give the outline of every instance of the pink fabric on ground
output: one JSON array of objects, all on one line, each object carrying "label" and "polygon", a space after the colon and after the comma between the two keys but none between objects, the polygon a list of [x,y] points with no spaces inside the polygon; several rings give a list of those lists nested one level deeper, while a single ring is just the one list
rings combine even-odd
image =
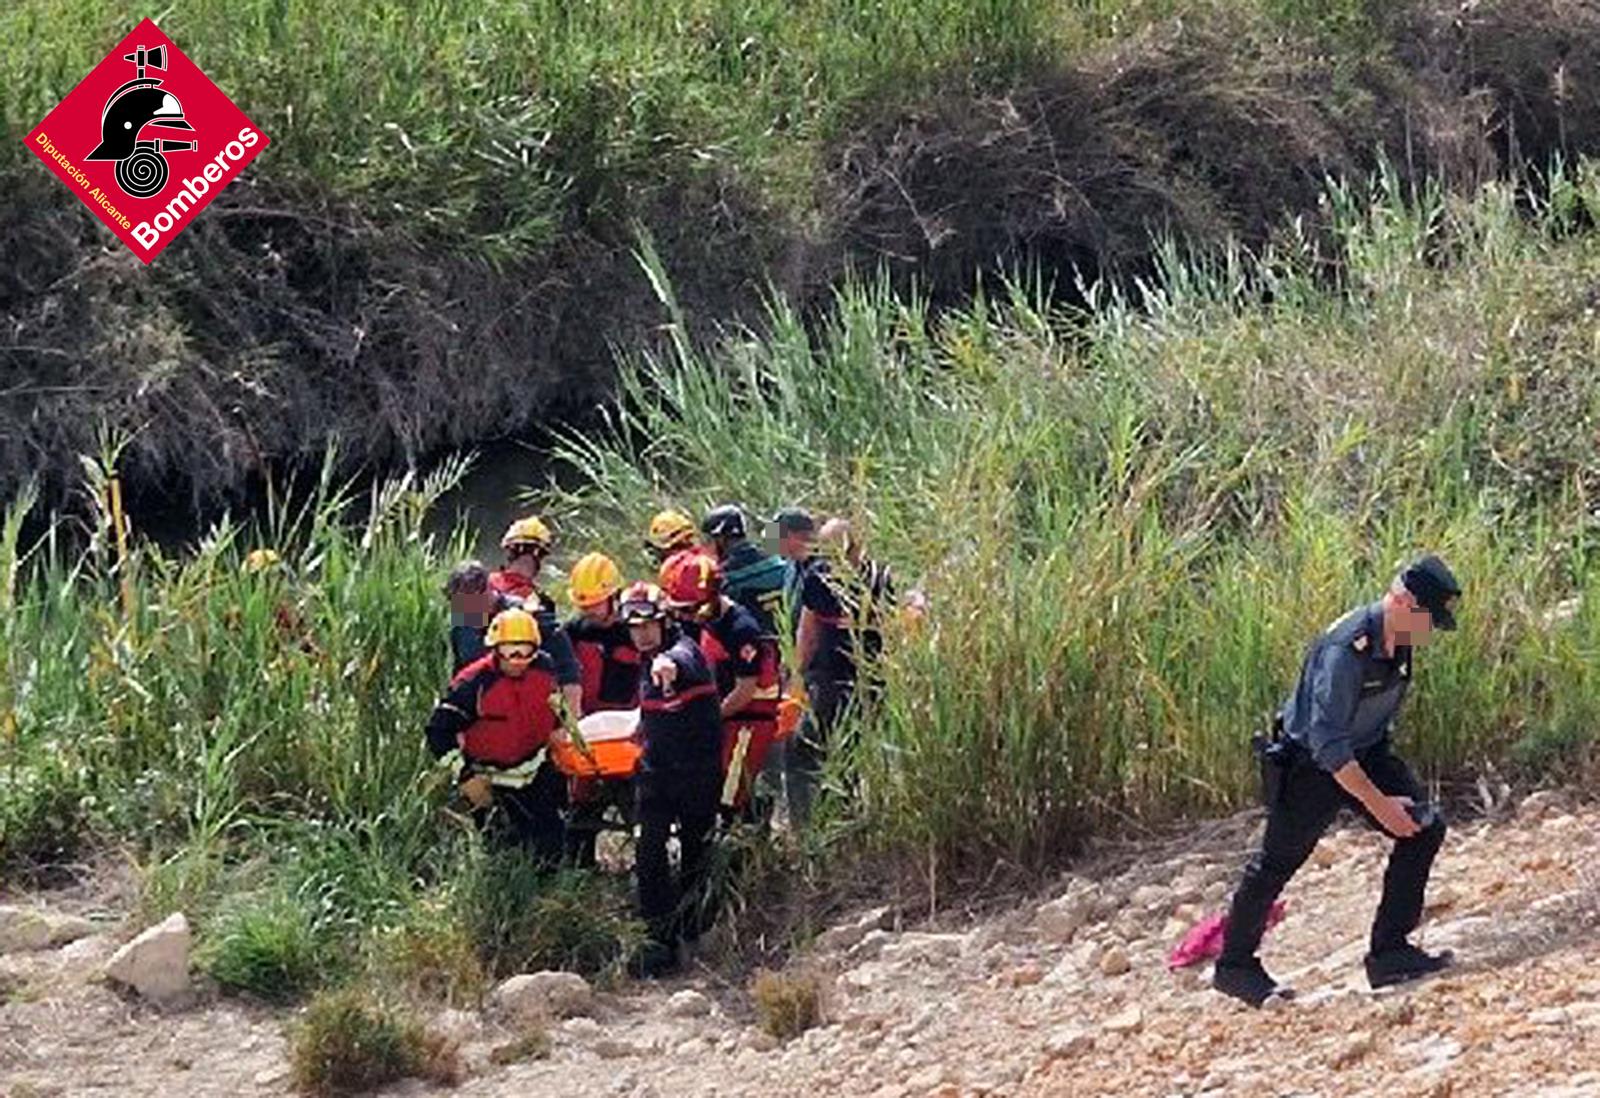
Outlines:
[{"label": "pink fabric on ground", "polygon": [[[1191,929],[1174,949],[1168,960],[1168,969],[1174,971],[1216,958],[1221,952],[1227,925],[1227,915],[1220,912],[1207,917]],[[1281,921],[1285,912],[1285,902],[1280,899],[1271,904],[1266,925],[1269,930]]]}]

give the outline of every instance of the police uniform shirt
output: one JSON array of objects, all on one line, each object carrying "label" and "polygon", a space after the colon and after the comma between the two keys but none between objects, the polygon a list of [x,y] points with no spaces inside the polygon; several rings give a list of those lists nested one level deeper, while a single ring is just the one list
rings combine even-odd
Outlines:
[{"label": "police uniform shirt", "polygon": [[1298,682],[1282,713],[1285,734],[1309,750],[1317,764],[1330,773],[1341,769],[1360,753],[1385,741],[1411,683],[1411,647],[1398,645],[1391,659],[1383,653],[1383,613],[1381,601],[1350,611],[1310,644]]},{"label": "police uniform shirt", "polygon": [[867,660],[875,659],[881,650],[882,638],[876,626],[883,607],[894,600],[892,575],[887,567],[870,560],[844,577],[835,577],[826,559],[815,559],[802,578],[801,605],[813,613],[822,628],[811,671],[846,680],[855,678],[856,663],[852,630],[857,630]]}]

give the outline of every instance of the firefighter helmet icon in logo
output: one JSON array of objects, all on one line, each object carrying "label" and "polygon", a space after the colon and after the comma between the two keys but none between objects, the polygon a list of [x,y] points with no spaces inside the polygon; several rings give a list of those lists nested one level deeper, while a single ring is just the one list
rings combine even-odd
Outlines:
[{"label": "firefighter helmet icon in logo", "polygon": [[124,193],[134,198],[148,198],[162,191],[169,176],[166,153],[198,150],[198,141],[140,137],[146,127],[193,131],[194,127],[184,119],[181,105],[175,96],[161,88],[163,80],[146,75],[147,68],[166,69],[166,46],[148,49],[142,44],[123,59],[136,65],[136,77],[120,86],[108,100],[101,117],[101,143],[85,158],[90,161],[116,161],[114,178]]},{"label": "firefighter helmet icon in logo", "polygon": [[267,137],[151,19],[145,19],[121,39],[24,139],[30,149],[142,262],[150,262],[244,171],[269,142]]}]

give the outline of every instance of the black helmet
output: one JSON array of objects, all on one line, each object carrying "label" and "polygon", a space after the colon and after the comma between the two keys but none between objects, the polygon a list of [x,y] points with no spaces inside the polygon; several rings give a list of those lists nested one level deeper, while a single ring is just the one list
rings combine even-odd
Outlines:
[{"label": "black helmet", "polygon": [[85,159],[89,161],[122,160],[132,155],[141,131],[147,125],[174,129],[193,130],[192,126],[182,117],[183,111],[176,97],[160,88],[158,79],[129,82],[134,85],[118,92],[106,106],[102,120],[101,142]]},{"label": "black helmet", "polygon": [[701,523],[701,532],[710,538],[742,539],[748,536],[745,516],[740,508],[733,504],[725,504],[714,508],[705,515]]}]

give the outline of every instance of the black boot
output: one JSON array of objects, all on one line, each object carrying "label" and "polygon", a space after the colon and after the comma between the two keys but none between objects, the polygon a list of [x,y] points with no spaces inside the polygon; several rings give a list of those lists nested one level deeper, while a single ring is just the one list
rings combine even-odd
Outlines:
[{"label": "black boot", "polygon": [[1398,946],[1370,953],[1365,957],[1365,969],[1371,988],[1376,989],[1418,979],[1442,971],[1453,963],[1454,955],[1449,949],[1433,954],[1409,944],[1403,943]]},{"label": "black boot", "polygon": [[1258,959],[1252,957],[1249,961],[1241,963],[1226,963],[1219,960],[1213,970],[1213,988],[1258,1009],[1268,998],[1276,996],[1282,999],[1291,999],[1294,994],[1292,989],[1276,983],[1266,971]]}]

